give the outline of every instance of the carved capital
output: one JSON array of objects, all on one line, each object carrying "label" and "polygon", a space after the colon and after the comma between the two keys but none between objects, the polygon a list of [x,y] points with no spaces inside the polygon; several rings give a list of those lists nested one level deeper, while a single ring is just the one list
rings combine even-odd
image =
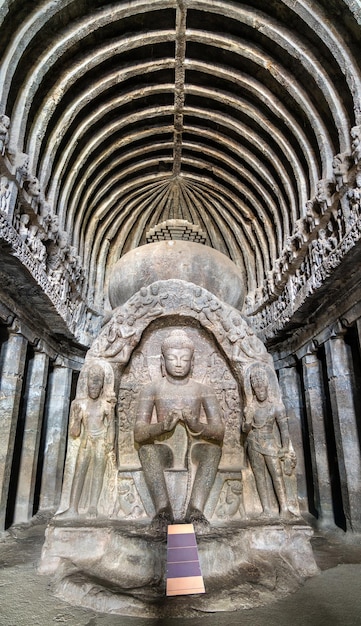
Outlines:
[{"label": "carved capital", "polygon": [[6,305],[1,302],[0,303],[0,318],[5,325],[10,326],[13,322],[15,318],[15,316]]},{"label": "carved capital", "polygon": [[12,335],[16,334],[20,334],[25,335],[24,330],[24,326],[20,319],[16,317],[15,316],[11,324],[8,329],[9,333]]},{"label": "carved capital", "polygon": [[13,320],[11,325],[9,329],[10,334],[16,334],[21,335],[26,338],[28,342],[32,345],[36,346],[39,341],[39,337],[37,335],[24,321],[19,319],[16,316]]},{"label": "carved capital", "polygon": [[297,351],[297,357],[305,363],[311,363],[318,359],[317,358],[318,342],[314,340],[307,343],[301,349]]}]

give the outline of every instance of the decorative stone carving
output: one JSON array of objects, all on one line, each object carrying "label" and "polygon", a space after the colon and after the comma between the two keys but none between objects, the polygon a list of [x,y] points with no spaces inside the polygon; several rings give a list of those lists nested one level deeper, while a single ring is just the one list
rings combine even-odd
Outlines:
[{"label": "decorative stone carving", "polygon": [[348,173],[351,165],[350,161],[351,161],[349,153],[343,152],[345,153],[340,153],[334,156],[332,163],[333,171],[336,182],[336,190],[341,190],[344,185],[348,183]]},{"label": "decorative stone carving", "polygon": [[264,301],[262,309],[255,313],[256,307],[251,310],[247,310],[247,315],[252,315],[253,324],[258,332],[262,331],[264,339],[274,337],[279,330],[283,329],[299,306],[303,304],[307,298],[320,288],[336,267],[340,265],[343,259],[361,238],[361,227],[360,223],[361,211],[361,175],[356,173],[356,187],[347,191],[338,206],[330,211],[328,221],[323,217],[324,228],[319,229],[318,237],[309,244],[308,251],[301,264],[288,279],[283,291],[274,302]]},{"label": "decorative stone carving", "polygon": [[295,250],[299,250],[307,241],[307,234],[305,231],[305,226],[304,221],[305,220],[301,219],[296,221],[295,226],[294,233],[291,238],[291,244],[294,249]]},{"label": "decorative stone carving", "polygon": [[316,268],[320,267],[324,262],[325,260],[337,246],[337,241],[336,237],[332,234],[333,230],[333,227],[330,221],[326,229],[320,229],[318,239],[314,240],[311,245],[311,258],[313,263],[313,267]]},{"label": "decorative stone carving", "polygon": [[9,213],[10,204],[11,196],[11,192],[10,183],[8,179],[4,177],[1,177],[0,182],[0,210],[6,213]]},{"label": "decorative stone carving", "polygon": [[35,176],[31,176],[24,181],[24,189],[28,194],[31,198],[38,199],[40,195],[41,190],[39,181]]},{"label": "decorative stone carving", "polygon": [[[109,455],[114,455],[115,437],[114,407],[116,402],[114,391],[114,377],[112,368],[106,363],[98,362],[89,362],[83,370],[78,384],[77,395],[71,406],[69,432],[72,439],[76,441],[76,460],[71,481],[70,495],[66,494],[69,500],[68,508],[59,514],[59,518],[71,518],[78,515],[82,495],[83,497],[83,507],[88,517],[96,517],[99,513],[98,504],[103,485],[104,475]],[[74,447],[69,456],[70,462],[74,462]],[[69,483],[65,487],[69,491]],[[70,472],[68,468],[68,481]],[[87,491],[83,488],[87,485]]]},{"label": "decorative stone carving", "polygon": [[352,141],[351,145],[353,158],[356,165],[361,161],[361,126],[354,126],[351,130],[351,135]]},{"label": "decorative stone carving", "polygon": [[326,213],[327,209],[331,206],[332,202],[332,197],[334,189],[334,186],[332,182],[326,179],[320,179],[317,184],[317,190],[316,194],[315,199],[322,215]]},{"label": "decorative stone carving", "polygon": [[18,231],[21,238],[24,242],[26,242],[28,238],[29,231],[30,217],[28,214],[24,213],[19,216],[19,222]]},{"label": "decorative stone carving", "polygon": [[29,156],[25,153],[17,152],[11,155],[11,160],[15,169],[15,173],[16,179],[21,188],[24,182],[28,175],[29,163]]},{"label": "decorative stone carving", "polygon": [[59,229],[59,217],[48,212],[44,214],[42,220],[42,224],[44,229],[46,233],[47,239],[50,241],[56,241],[58,235]]},{"label": "decorative stone carving", "polygon": [[146,239],[147,243],[166,240],[179,240],[197,242],[202,244],[206,244],[207,237],[200,227],[182,219],[171,219],[157,225],[146,233]]},{"label": "decorative stone carving", "polygon": [[29,226],[27,236],[25,241],[27,245],[33,254],[35,259],[38,261],[41,268],[45,270],[45,264],[47,253],[46,247],[42,242],[44,235],[39,229],[39,227],[36,223]]},{"label": "decorative stone carving", "polygon": [[286,273],[295,256],[295,252],[292,241],[290,236],[286,238],[285,245],[280,258],[280,267],[281,273]]},{"label": "decorative stone carving", "polygon": [[9,142],[9,138],[10,118],[6,115],[1,113],[0,118],[0,155],[4,155]]},{"label": "decorative stone carving", "polygon": [[144,510],[138,493],[135,486],[132,478],[122,477],[118,480],[117,493],[117,504],[115,510],[115,516],[119,518],[134,519],[138,519],[144,515]]},{"label": "decorative stone carving", "polygon": [[306,204],[306,214],[304,220],[305,220],[306,228],[308,233],[311,233],[314,229],[319,223],[319,218],[317,214],[314,209],[314,200],[309,200]]},{"label": "decorative stone carving", "polygon": [[[279,568],[279,545],[272,531],[276,528],[297,534],[299,552],[308,572],[316,570],[308,551],[308,536],[299,517],[294,474],[295,457],[286,426],[284,411],[271,356],[239,311],[200,285],[179,279],[165,278],[143,286],[113,310],[88,353],[80,377],[71,417],[70,434],[61,508],[49,527],[42,557],[42,572],[58,572],[58,591],[65,597],[84,603],[83,590],[93,588],[98,599],[93,607],[136,615],[135,603],[144,614],[153,615],[149,606],[163,596],[164,573],[165,527],[174,520],[193,522],[199,535],[202,566],[210,585],[210,602],[217,611],[241,590],[239,580],[246,562],[264,571],[262,551],[267,543],[267,565],[278,587],[289,589],[288,578],[295,579],[290,549]],[[85,416],[90,414],[89,403],[100,403],[99,421],[104,413],[99,395],[90,401],[86,373],[97,365],[112,373],[108,404],[112,407],[113,389],[117,400],[115,412],[115,446],[95,476],[101,476],[101,493],[92,497],[92,483],[79,468],[79,429],[73,426],[79,405]],[[260,454],[261,460],[275,481],[276,487],[269,478],[264,489],[260,486],[258,467],[253,454],[251,465],[247,464],[244,448],[246,430],[249,452],[256,428],[273,436],[268,453],[273,461],[265,461],[267,454]],[[255,393],[256,383],[251,381],[251,371],[266,371],[269,383],[263,406],[256,406]],[[227,558],[232,536],[237,536],[239,558]],[[101,456],[104,460],[106,432],[100,428]],[[214,570],[207,565],[216,552],[219,562]],[[118,600],[114,603],[109,590],[114,590]],[[262,505],[268,517],[261,519]],[[89,551],[89,540],[97,549]],[[179,615],[187,614],[179,604]],[[120,560],[128,563],[126,568],[120,566]],[[286,572],[280,573],[286,561]]]},{"label": "decorative stone carving", "polygon": [[[270,481],[267,481],[267,474],[270,478],[272,486],[278,502],[281,517],[290,517],[290,512],[284,478],[292,475],[296,464],[296,458],[290,441],[287,418],[284,405],[281,400],[275,374],[269,366],[256,364],[249,367],[245,380],[245,393],[247,400],[245,408],[242,429],[247,435],[246,446],[248,455],[254,475],[263,510],[263,516],[274,516],[271,506]],[[278,433],[274,432],[277,425]],[[296,500],[295,493],[292,501]]]},{"label": "decorative stone carving", "polygon": [[[203,513],[211,489],[213,485],[220,460],[224,429],[220,408],[214,391],[209,387],[193,380],[191,374],[194,356],[194,345],[185,332],[175,330],[162,343],[161,363],[163,380],[149,383],[141,390],[134,433],[135,442],[140,445],[139,454],[146,483],[151,495],[156,513],[152,523],[152,528],[158,530],[165,529],[166,525],[174,521],[172,506],[170,501],[164,476],[164,469],[172,466],[172,452],[165,442],[173,433],[178,423],[185,427],[190,446],[189,461],[195,462],[197,466],[185,516],[185,521],[193,524],[199,530],[209,525]],[[200,422],[201,408],[205,411],[206,421]],[[154,408],[157,416],[157,423],[151,423]]]},{"label": "decorative stone carving", "polygon": [[61,332],[65,332],[64,320],[73,333],[77,328],[77,316],[83,301],[77,288],[73,289],[70,283],[68,272],[64,265],[59,262],[56,272],[50,270],[47,249],[43,242],[46,235],[39,224],[37,216],[24,213],[14,215],[14,229],[5,213],[0,213],[0,240],[4,241],[11,247],[12,253],[28,270],[35,281],[33,289],[37,291],[36,284],[40,287],[43,293],[47,295],[55,307],[60,317],[57,321],[53,320],[54,324],[60,324]]},{"label": "decorative stone carving", "polygon": [[239,519],[246,520],[246,514],[243,501],[243,484],[241,479],[228,479],[225,483],[219,498],[219,503],[216,512],[217,518],[222,520],[224,519],[228,520],[233,519]]}]

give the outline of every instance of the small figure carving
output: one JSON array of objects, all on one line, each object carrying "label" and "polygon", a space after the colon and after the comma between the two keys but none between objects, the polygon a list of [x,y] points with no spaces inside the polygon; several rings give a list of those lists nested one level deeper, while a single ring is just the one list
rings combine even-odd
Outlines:
[{"label": "small figure carving", "polygon": [[285,245],[280,257],[280,269],[282,274],[288,271],[289,267],[292,263],[295,255],[295,252],[292,246],[291,239],[289,235],[285,241]]},{"label": "small figure carving", "polygon": [[306,230],[310,234],[319,223],[319,219],[314,209],[314,200],[308,200],[306,203],[306,213],[304,219]]},{"label": "small figure carving", "polygon": [[138,319],[142,317],[145,319],[154,319],[163,312],[163,301],[169,296],[166,294],[159,294],[159,289],[158,285],[154,284],[148,288],[144,287],[140,289],[138,297],[132,301],[131,305],[134,312],[134,318]]},{"label": "small figure carving", "polygon": [[123,313],[115,313],[109,322],[104,326],[101,334],[91,348],[91,354],[96,357],[101,357],[109,359],[113,362],[125,365],[128,361],[133,349],[137,344],[141,335],[141,329],[135,327],[135,319],[133,315],[129,315],[126,321]]},{"label": "small figure carving", "polygon": [[[224,435],[224,427],[218,402],[213,389],[196,381],[191,377],[194,355],[194,344],[183,330],[174,330],[164,341],[161,348],[161,366],[163,379],[146,384],[140,393],[134,433],[135,442],[139,444],[139,455],[145,478],[156,512],[151,525],[152,530],[163,532],[167,525],[174,521],[172,508],[165,481],[164,470],[172,466],[172,450],[164,443],[158,443],[170,438],[177,424],[182,424],[186,429],[189,438],[193,445],[190,455],[197,468],[185,517],[186,521],[194,524],[198,531],[207,530],[209,523],[203,513],[206,502],[215,479],[221,455],[221,446]],[[206,416],[206,423],[201,422],[200,417],[202,406]],[[157,423],[151,423],[154,407],[156,411]]]},{"label": "small figure carving", "polygon": [[0,209],[5,212],[7,213],[9,210],[9,204],[11,196],[11,192],[9,184],[9,182],[6,178],[2,178],[0,182]]},{"label": "small figure carving", "polygon": [[105,373],[102,365],[92,364],[89,368],[87,374],[87,387],[88,397],[74,400],[71,407],[69,433],[74,440],[80,438],[80,442],[71,489],[69,507],[65,512],[59,513],[56,517],[74,517],[78,515],[79,502],[82,495],[84,484],[90,469],[92,469],[92,476],[90,490],[89,505],[87,513],[88,517],[96,517],[98,513],[98,501],[101,493],[108,454],[113,453],[115,442],[114,409],[116,400],[114,394],[104,398],[103,390]]},{"label": "small figure carving", "polygon": [[313,241],[311,247],[311,257],[315,267],[319,267],[323,263],[325,259],[337,246],[337,239],[333,236],[330,235],[330,230],[328,227],[327,232],[324,228],[319,230],[319,238]]},{"label": "small figure carving", "polygon": [[[288,422],[284,406],[277,394],[270,392],[270,382],[267,368],[257,364],[251,368],[249,379],[251,398],[244,411],[244,418],[242,429],[247,435],[246,444],[247,452],[254,475],[263,510],[264,516],[272,516],[268,486],[266,478],[266,472],[270,476],[279,505],[281,516],[286,518],[291,516],[288,506],[284,481],[284,475],[291,475],[296,464],[296,457],[290,445]],[[280,437],[280,446],[275,434],[275,425],[278,426]]]},{"label": "small figure carving", "polygon": [[58,215],[53,214],[49,213],[44,217],[43,222],[43,226],[46,231],[48,240],[50,240],[54,242],[57,238],[59,230],[59,219]]},{"label": "small figure carving", "polygon": [[329,180],[325,179],[320,179],[317,184],[316,201],[320,209],[322,216],[326,212],[328,208],[332,203],[332,197],[334,186]]},{"label": "small figure carving", "polygon": [[55,240],[51,242],[48,248],[47,268],[50,280],[56,284],[59,282],[59,276],[64,276],[64,262],[69,249],[68,238],[68,234],[64,231],[58,230]]},{"label": "small figure carving", "polygon": [[21,186],[28,175],[29,163],[29,155],[25,153],[20,153],[18,152],[12,155],[12,159],[15,167],[16,174],[16,178]]},{"label": "small figure carving", "polygon": [[37,226],[31,226],[29,229],[28,238],[26,242],[34,257],[39,263],[41,267],[45,270],[45,262],[47,253],[45,245],[42,242],[42,234],[39,230]]},{"label": "small figure carving", "polygon": [[217,517],[221,519],[228,519],[239,515],[241,519],[245,519],[246,515],[243,500],[243,485],[242,480],[234,479],[228,479],[226,482],[221,494],[218,506],[216,512]]},{"label": "small figure carving", "polygon": [[9,137],[10,119],[7,115],[3,114],[1,115],[0,116],[0,154],[3,155],[5,154],[5,150],[9,142]]},{"label": "small figure carving", "polygon": [[274,293],[274,288],[273,275],[271,271],[268,271],[265,279],[262,286],[262,297],[263,301],[267,301],[270,297],[271,298]]},{"label": "small figure carving", "polygon": [[128,518],[137,518],[141,516],[143,512],[143,509],[138,495],[136,492],[133,480],[127,478],[119,479],[117,493],[118,495],[115,513],[116,516],[122,515]]},{"label": "small figure carving", "polygon": [[34,176],[30,177],[24,181],[24,188],[28,195],[35,199],[39,198],[41,190],[40,189],[40,185],[39,180]]},{"label": "small figure carving", "polygon": [[303,219],[298,219],[295,223],[294,233],[290,240],[292,248],[296,251],[302,248],[302,247],[307,240],[307,235],[305,231],[305,225]]},{"label": "small figure carving", "polygon": [[28,237],[29,231],[30,216],[25,213],[20,216],[19,225],[19,234],[21,238],[25,243]]},{"label": "small figure carving", "polygon": [[246,315],[250,315],[252,313],[254,306],[254,299],[253,294],[248,294],[245,299],[245,302],[244,307]]},{"label": "small figure carving", "polygon": [[332,166],[334,175],[336,182],[336,189],[339,190],[348,182],[348,173],[350,166],[350,155],[347,153],[340,153],[335,155],[332,162]]},{"label": "small figure carving", "polygon": [[233,344],[232,359],[233,360],[240,363],[245,363],[255,359],[269,361],[270,357],[264,345],[254,333],[250,326],[248,326],[240,316],[238,317],[234,316],[231,320],[232,324],[230,331],[227,335],[228,340]]},{"label": "small figure carving", "polygon": [[361,160],[361,126],[354,126],[351,130],[351,135],[352,141],[351,145],[352,151],[352,155],[354,159],[355,164],[358,164]]}]

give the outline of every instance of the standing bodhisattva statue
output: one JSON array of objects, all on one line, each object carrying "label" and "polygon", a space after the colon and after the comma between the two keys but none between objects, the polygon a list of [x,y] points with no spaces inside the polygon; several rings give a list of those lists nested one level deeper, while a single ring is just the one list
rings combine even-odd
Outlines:
[{"label": "standing bodhisattva statue", "polygon": [[71,407],[69,430],[70,436],[75,440],[79,438],[79,446],[71,489],[69,507],[66,511],[59,513],[56,517],[76,517],[78,513],[79,502],[82,495],[85,481],[89,471],[92,470],[89,491],[89,504],[87,512],[87,517],[96,517],[98,513],[98,501],[101,493],[106,465],[109,453],[114,450],[115,440],[114,410],[115,402],[115,396],[105,397],[103,392],[105,375],[102,367],[96,363],[89,367],[87,374],[87,397],[73,400]]},{"label": "standing bodhisattva statue", "polygon": [[[267,472],[271,479],[271,483],[279,505],[279,512],[282,517],[289,517],[293,515],[289,511],[284,480],[284,474],[291,475],[296,464],[296,458],[290,443],[288,424],[285,408],[281,400],[276,398],[270,391],[270,383],[266,369],[260,365],[252,369],[250,376],[250,382],[252,393],[252,399],[250,405],[244,410],[244,420],[242,428],[247,435],[246,446],[247,452],[254,475],[263,510],[264,516],[273,516],[270,501],[269,484],[266,478]],[[275,424],[279,428],[280,442],[275,438]]]},{"label": "standing bodhisattva statue", "polygon": [[[221,415],[221,410],[214,392],[210,387],[191,378],[194,355],[194,346],[192,341],[183,330],[174,330],[164,341],[161,347],[161,366],[163,378],[145,385],[140,394],[133,439],[139,444],[139,455],[145,478],[156,512],[152,522],[152,529],[162,531],[174,521],[173,512],[166,485],[164,470],[173,466],[172,450],[164,443],[154,443],[169,438],[179,422],[185,426],[189,437],[193,442],[191,457],[197,467],[184,521],[195,524],[198,531],[207,528],[209,524],[203,513],[205,505],[215,479],[221,455],[221,447],[224,435],[224,427]],[[206,417],[206,423],[200,420],[202,406]],[[155,407],[157,422],[151,423],[152,414]]]}]

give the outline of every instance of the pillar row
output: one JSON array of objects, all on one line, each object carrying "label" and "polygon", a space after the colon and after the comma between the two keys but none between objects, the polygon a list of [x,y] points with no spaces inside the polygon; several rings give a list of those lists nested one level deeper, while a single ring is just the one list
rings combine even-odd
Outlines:
[{"label": "pillar row", "polygon": [[2,370],[0,384],[0,531],[4,530],[13,456],[16,432],[26,360],[27,347],[28,343],[26,338],[16,331],[11,330],[9,337],[3,346],[2,365]]},{"label": "pillar row", "polygon": [[296,468],[298,492],[301,508],[307,509],[307,490],[304,455],[303,450],[302,427],[302,396],[301,392],[298,372],[295,364],[278,370],[279,382],[282,395],[289,421],[289,425],[290,437],[297,456],[297,464]]},{"label": "pillar row", "polygon": [[46,411],[46,416],[47,424],[42,477],[40,497],[40,510],[51,510],[56,509],[60,501],[61,489],[66,448],[67,426],[71,391],[72,374],[72,370],[62,364],[56,364],[49,376],[49,384]]},{"label": "pillar row", "polygon": [[39,453],[41,432],[43,416],[49,364],[49,358],[47,354],[38,347],[35,352],[34,357],[30,362],[29,367],[28,379],[29,383],[28,388],[28,396],[25,411],[25,419],[23,441],[19,471],[19,478],[15,505],[14,522],[17,523],[27,522],[31,519],[33,512],[34,497]]},{"label": "pillar row", "polygon": [[352,373],[348,349],[342,333],[340,333],[325,342],[326,359],[332,414],[336,439],[336,443],[341,484],[343,506],[348,530],[361,531],[361,466],[360,449],[352,387]]},{"label": "pillar row", "polygon": [[315,501],[314,503],[319,516],[319,522],[327,526],[334,525],[333,502],[330,480],[330,475],[327,448],[327,442],[325,426],[324,401],[324,391],[322,381],[322,372],[316,349],[308,351],[301,359],[303,374],[305,405],[310,439],[310,452],[312,467],[312,471],[314,478]]}]

